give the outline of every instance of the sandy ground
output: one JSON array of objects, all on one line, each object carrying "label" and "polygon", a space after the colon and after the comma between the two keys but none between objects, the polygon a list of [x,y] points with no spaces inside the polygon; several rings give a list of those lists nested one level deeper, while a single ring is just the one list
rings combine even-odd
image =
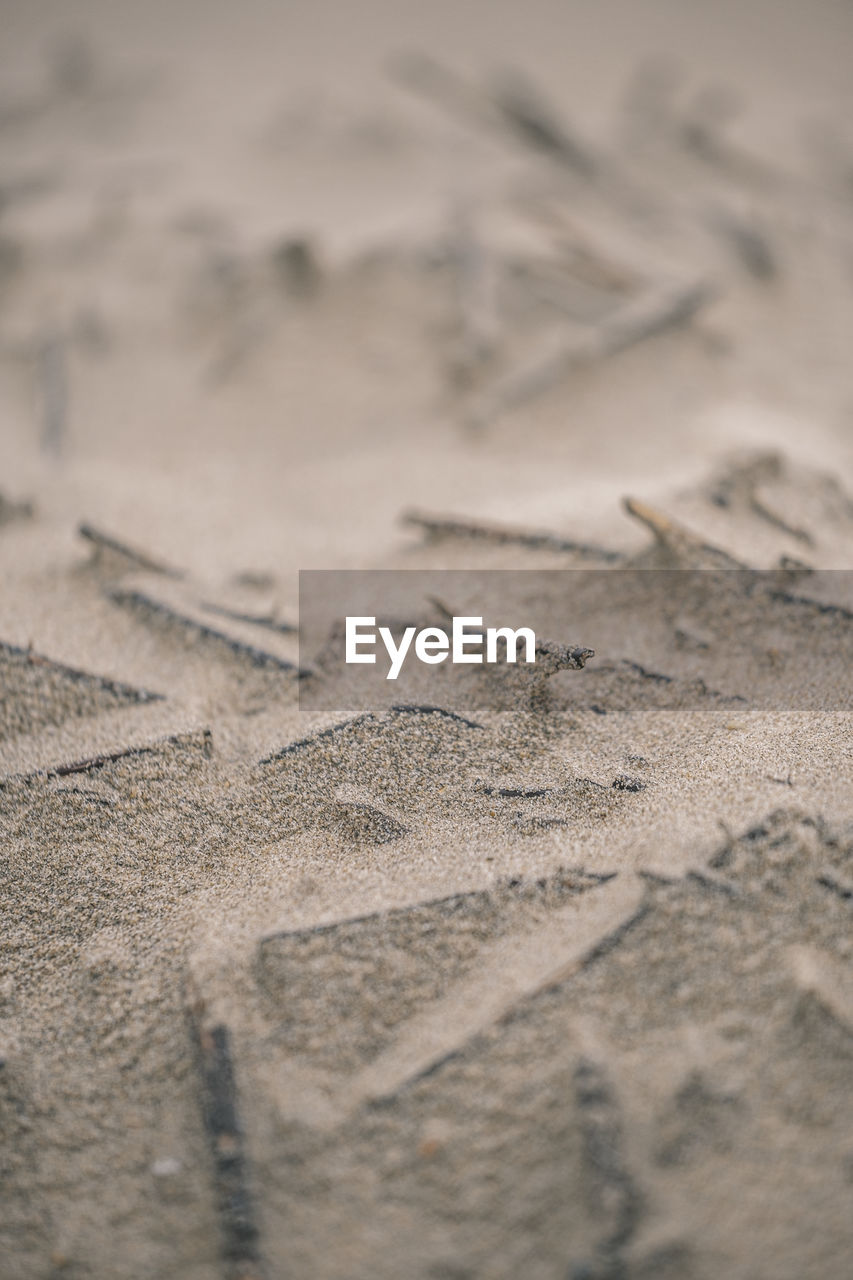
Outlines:
[{"label": "sandy ground", "polygon": [[[853,593],[853,132],[853,10],[848,3],[389,4],[0,3],[0,837],[4,913],[0,991],[1,1272],[11,1277],[322,1277],[743,1278],[847,1277],[853,1168],[853,850],[851,692]],[[299,569],[587,570],[576,629],[550,638],[597,649],[582,670],[559,670],[541,690],[500,678],[362,715],[345,681],[325,671],[321,702],[299,709]],[[539,593],[558,628],[557,575]]]}]

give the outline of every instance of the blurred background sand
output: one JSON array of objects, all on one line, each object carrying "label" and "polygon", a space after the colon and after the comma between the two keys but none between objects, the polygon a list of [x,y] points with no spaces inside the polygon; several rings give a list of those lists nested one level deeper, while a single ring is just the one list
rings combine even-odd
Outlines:
[{"label": "blurred background sand", "polygon": [[[853,262],[850,223],[852,16],[849,4],[432,4],[14,4],[4,0],[2,45],[3,299],[0,315],[0,451],[5,490],[47,496],[45,512],[105,521],[210,575],[261,558],[272,569],[360,563],[382,552],[400,508],[414,504],[565,525],[615,521],[615,501],[628,487],[676,485],[731,446],[771,443],[834,469],[849,470],[852,402],[848,348]],[[662,261],[683,275],[711,277],[720,297],[698,317],[698,337],[669,336],[558,385],[476,439],[462,429],[447,376],[457,338],[453,272],[445,266],[461,207],[496,258],[554,256],[553,228],[532,225],[519,196],[555,200],[575,239],[654,279]],[[523,71],[564,124],[656,206],[652,227],[613,189],[597,193],[501,128],[484,125],[405,87],[398,60],[411,53],[436,57],[477,93],[510,67]],[[702,119],[771,177],[700,162],[647,117],[655,93],[679,122]],[[703,222],[722,203],[768,238],[777,272],[758,283]],[[295,237],[317,256],[319,288],[311,299],[294,296],[276,268],[275,251]],[[61,448],[44,448],[53,341],[61,369]],[[512,364],[512,322],[495,364]]]}]

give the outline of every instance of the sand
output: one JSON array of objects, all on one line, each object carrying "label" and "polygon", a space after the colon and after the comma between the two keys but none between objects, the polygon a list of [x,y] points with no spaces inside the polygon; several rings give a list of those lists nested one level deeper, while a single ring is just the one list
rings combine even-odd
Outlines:
[{"label": "sand", "polygon": [[[853,705],[853,410],[848,337],[853,316],[850,89],[853,14],[841,4],[601,5],[242,5],[22,4],[5,0],[0,103],[0,826],[3,925],[0,970],[1,1273],[15,1278],[462,1277],[840,1279],[849,1273],[853,1168]],[[534,590],[554,642],[595,648],[582,669],[559,669],[539,686],[506,671],[434,681],[384,705],[364,706],[332,663],[300,706],[300,672],[319,658],[299,632],[298,570],[508,570],[507,608]],[[564,635],[559,584],[571,570],[583,606]]]}]

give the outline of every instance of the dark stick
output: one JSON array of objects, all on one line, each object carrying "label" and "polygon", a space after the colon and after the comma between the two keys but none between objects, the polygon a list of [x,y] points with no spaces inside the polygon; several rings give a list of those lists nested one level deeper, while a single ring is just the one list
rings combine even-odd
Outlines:
[{"label": "dark stick", "polygon": [[399,714],[435,715],[458,722],[466,727],[474,729],[483,729],[482,725],[453,712],[437,706],[426,704],[421,705],[409,704],[396,704],[391,707],[392,712]]},{"label": "dark stick", "polygon": [[505,413],[535,399],[555,386],[573,369],[581,368],[616,355],[640,343],[671,330],[687,326],[694,316],[712,297],[712,290],[703,280],[674,287],[651,289],[629,300],[588,333],[581,334],[557,332],[534,356],[505,374],[483,393],[472,412],[472,425],[482,426]]},{"label": "dark stick", "polygon": [[302,928],[280,931],[266,935],[260,939],[258,946],[259,951],[272,942],[334,933],[336,931],[354,926],[398,920],[419,911],[434,909],[457,909],[470,900],[484,896],[489,890],[478,889],[458,893],[435,899],[430,899],[400,907],[389,908],[353,917],[349,917]]},{"label": "dark stick", "polygon": [[209,602],[202,602],[202,608],[207,611],[232,620],[266,628],[275,632],[283,634],[295,634],[299,628],[289,623],[279,621],[271,614],[251,614],[243,612]]},{"label": "dark stick", "polygon": [[592,544],[585,543],[548,532],[483,523],[462,517],[448,517],[413,511],[406,511],[401,518],[403,522],[420,528],[432,539],[444,537],[466,538],[500,544],[520,545],[533,549],[575,553],[586,559],[592,559],[613,563],[623,560],[621,553]]},{"label": "dark stick", "polygon": [[831,867],[823,867],[816,876],[818,883],[834,892],[843,899],[850,900],[853,896],[853,881],[845,877]]},{"label": "dark stick", "polygon": [[618,1101],[602,1066],[585,1054],[579,1061],[574,1074],[575,1102],[578,1111],[583,1145],[583,1162],[590,1199],[598,1207],[605,1203],[609,1208],[610,1230],[599,1243],[597,1266],[583,1268],[583,1273],[599,1280],[615,1280],[626,1273],[622,1253],[635,1234],[641,1216],[642,1198],[624,1159],[621,1113]]},{"label": "dark stick", "polygon": [[248,1164],[239,1114],[229,1031],[224,1024],[208,1026],[204,1001],[194,993],[187,1002],[187,1013],[201,1077],[201,1106],[203,1123],[214,1166],[214,1181],[226,1274],[230,1280],[260,1280],[263,1274],[259,1243],[260,1234],[255,1218],[254,1205],[249,1187]]},{"label": "dark stick", "polygon": [[0,641],[0,658],[4,655],[25,659],[28,665],[46,667],[76,682],[82,681],[95,683],[102,689],[138,702],[160,701],[164,700],[164,695],[138,689],[130,685],[68,666],[26,649]]},{"label": "dark stick", "polygon": [[[0,787],[11,781],[29,781],[41,778],[48,779],[92,772],[121,759],[137,757],[155,753],[164,747],[172,745],[179,746],[188,744],[191,735],[174,734],[148,745],[126,747],[111,753],[106,753],[75,762],[53,766],[43,770],[36,770],[28,774],[12,775],[0,782]],[[213,743],[211,731],[205,728],[201,733],[201,742],[203,753],[209,758],[213,752]]]},{"label": "dark stick", "polygon": [[240,657],[248,659],[253,665],[274,667],[280,670],[301,674],[294,663],[240,640],[180,612],[170,605],[155,599],[136,589],[118,589],[110,592],[110,597],[115,603],[141,608],[183,628],[195,631],[200,637],[218,642]]},{"label": "dark stick", "polygon": [[494,92],[494,99],[505,121],[522,141],[569,169],[584,177],[592,177],[598,168],[589,151],[570,135],[532,82],[515,70],[511,75],[504,76]]},{"label": "dark stick", "polygon": [[492,129],[498,126],[509,129],[518,140],[554,161],[562,167],[586,178],[593,176],[597,167],[587,148],[571,137],[537,89],[517,71],[503,78],[492,93],[472,87],[461,77],[425,54],[412,54],[397,59],[393,69],[397,78],[409,88],[429,99],[465,124]]},{"label": "dark stick", "polygon": [[853,620],[853,611],[843,606],[819,601],[784,591],[770,591],[769,598],[784,604],[797,605],[821,615],[836,617],[846,620]]},{"label": "dark stick", "polygon": [[108,551],[122,557],[141,569],[173,578],[181,578],[184,573],[163,563],[103,532],[86,523],[82,523],[78,528],[78,534],[93,544],[98,552]]},{"label": "dark stick", "polygon": [[288,744],[277,751],[265,757],[259,761],[259,765],[265,765],[275,762],[283,757],[313,745],[317,742],[331,737],[347,728],[374,721],[375,717],[368,712],[328,727],[310,736]]}]

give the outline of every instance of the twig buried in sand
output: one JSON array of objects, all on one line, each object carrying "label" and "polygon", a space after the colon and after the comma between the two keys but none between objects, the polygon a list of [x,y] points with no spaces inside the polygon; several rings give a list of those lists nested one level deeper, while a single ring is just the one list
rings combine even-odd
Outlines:
[{"label": "twig buried in sand", "polygon": [[500,324],[497,305],[498,271],[497,259],[478,233],[469,210],[460,209],[454,219],[450,244],[450,257],[453,268],[454,296],[457,319],[451,374],[455,385],[463,391],[473,385],[482,371],[494,357],[499,341]]},{"label": "twig buried in sand", "polygon": [[694,316],[713,296],[710,286],[700,281],[685,286],[649,291],[626,303],[586,335],[556,333],[546,347],[527,362],[507,374],[486,390],[472,408],[471,425],[481,426],[549,391],[570,371],[608,358],[653,337],[688,324]]},{"label": "twig buried in sand", "polygon": [[392,713],[401,714],[426,715],[436,715],[459,723],[468,728],[481,730],[484,726],[454,712],[431,704],[395,704],[390,709]]},{"label": "twig buried in sand", "polygon": [[523,834],[530,834],[539,830],[549,830],[555,828],[560,828],[568,826],[568,819],[555,815],[525,815],[517,812],[510,821],[512,827]]},{"label": "twig buried in sand", "polygon": [[553,110],[545,100],[537,86],[516,68],[500,78],[493,91],[493,98],[505,121],[523,142],[570,170],[584,177],[593,177],[598,167],[590,151],[568,132]]},{"label": "twig buried in sand", "polygon": [[183,577],[183,571],[174,568],[125,543],[87,523],[81,523],[78,528],[78,535],[93,544],[96,560],[106,553],[118,557],[134,568],[177,579]]},{"label": "twig buried in sand", "polygon": [[674,521],[648,504],[627,496],[623,501],[625,511],[646,526],[654,536],[657,550],[667,564],[676,567],[746,569],[746,565],[719,548],[705,542],[690,530]]},{"label": "twig buried in sand", "polygon": [[471,520],[467,518],[437,515],[415,511],[406,511],[401,517],[402,522],[423,530],[428,539],[455,538],[488,542],[498,545],[515,545],[537,550],[573,553],[581,558],[611,563],[623,561],[621,553],[593,544],[583,542],[549,532],[510,527]]},{"label": "twig buried in sand", "polygon": [[109,593],[110,599],[118,604],[139,609],[161,619],[203,639],[214,641],[239,657],[244,658],[256,666],[277,668],[300,676],[307,673],[297,668],[296,664],[239,639],[177,609],[168,601],[156,598],[149,592],[134,588],[117,588]]},{"label": "twig buried in sand", "polygon": [[642,1198],[624,1158],[624,1139],[621,1107],[605,1068],[590,1052],[583,1052],[574,1071],[575,1101],[583,1143],[584,1183],[591,1206],[596,1212],[606,1211],[610,1228],[596,1248],[597,1259],[593,1264],[572,1267],[570,1275],[582,1275],[592,1280],[615,1280],[626,1273],[621,1255],[635,1234],[642,1211]]},{"label": "twig buried in sand", "polygon": [[5,657],[24,662],[29,666],[44,667],[73,681],[95,684],[101,689],[136,702],[162,701],[164,695],[147,691],[109,678],[71,667],[39,654],[30,649],[26,649],[0,641],[0,661]]},{"label": "twig buried in sand", "polygon": [[502,939],[483,948],[475,975],[458,981],[445,995],[410,1020],[396,1042],[374,1060],[344,1091],[348,1111],[367,1102],[389,1102],[406,1088],[439,1069],[444,1063],[462,1054],[474,1038],[512,1016],[518,1005],[562,984],[611,947],[641,918],[646,909],[643,887],[635,877],[623,874],[580,896],[561,909],[554,911],[535,933]]},{"label": "twig buried in sand", "polygon": [[[674,681],[674,677],[664,673],[649,670],[637,662],[629,659],[622,659],[620,665],[638,675],[643,679],[649,680],[655,683],[664,684],[672,684]],[[598,667],[599,671],[607,670],[616,668]]]},{"label": "twig buried in sand", "polygon": [[329,922],[301,928],[280,930],[263,936],[258,943],[258,953],[263,964],[265,948],[277,942],[317,935],[332,934],[337,930],[356,925],[372,923],[385,923],[407,917],[414,911],[422,911],[445,908],[454,909],[464,906],[464,904],[482,896],[482,890],[473,890],[449,895],[441,898],[430,899],[407,906],[394,908],[353,917],[347,917]]},{"label": "twig buried in sand", "polygon": [[196,991],[190,989],[187,996],[186,1009],[201,1080],[201,1112],[205,1132],[213,1162],[215,1188],[223,1254],[228,1280],[261,1280],[263,1269],[261,1264],[260,1235],[249,1185],[248,1163],[239,1112],[229,1029],[223,1024],[210,1025],[204,1001]]},{"label": "twig buried in sand", "polygon": [[589,150],[571,136],[532,84],[517,71],[503,77],[491,93],[473,87],[446,67],[424,54],[410,54],[395,60],[391,70],[398,81],[431,101],[463,123],[481,128],[510,130],[516,139],[552,160],[565,169],[588,179],[594,174],[597,167]]},{"label": "twig buried in sand", "polygon": [[731,898],[741,897],[742,891],[741,887],[726,877],[714,871],[703,868],[692,868],[685,873],[687,878],[692,880],[704,887],[721,893]]},{"label": "twig buried in sand", "polygon": [[554,793],[555,787],[532,788],[528,789],[495,786],[481,782],[474,785],[474,790],[482,794],[502,798],[530,799],[542,797]]},{"label": "twig buried in sand", "polygon": [[777,453],[761,453],[744,463],[732,467],[719,477],[710,494],[711,501],[722,508],[739,507],[806,545],[814,546],[814,539],[806,529],[793,525],[769,506],[759,493],[759,488],[762,483],[779,477],[782,473],[782,460]]},{"label": "twig buried in sand", "polygon": [[247,613],[210,602],[203,601],[200,606],[206,611],[235,621],[265,628],[280,634],[296,634],[299,628],[292,624],[280,621],[272,614],[253,614]]},{"label": "twig buried in sand", "polygon": [[710,226],[720,234],[732,247],[739,261],[752,277],[762,282],[768,282],[776,277],[778,273],[776,259],[767,237],[754,222],[750,222],[728,211],[716,210],[709,215]]},{"label": "twig buried in sand", "polygon": [[[257,762],[262,766],[275,762],[286,756],[307,748],[330,738],[347,729],[371,723],[379,723],[379,718],[371,712],[366,712],[323,729],[314,734],[286,745]],[[389,708],[389,714],[404,715],[435,715],[459,723],[465,727],[480,730],[483,726],[456,713],[434,705],[396,704]]]},{"label": "twig buried in sand", "polygon": [[853,880],[844,876],[832,867],[824,867],[818,873],[816,877],[818,883],[829,889],[843,899],[848,900],[853,899]]},{"label": "twig buried in sand", "polygon": [[785,591],[770,591],[768,595],[769,599],[789,605],[799,606],[816,614],[846,620],[853,620],[853,610],[840,605],[820,601]]},{"label": "twig buried in sand", "polygon": [[[461,977],[451,988],[406,1022],[396,1041],[333,1094],[319,1099],[288,1069],[284,1075],[294,1079],[295,1094],[283,1104],[300,1122],[326,1129],[337,1126],[364,1104],[382,1105],[393,1101],[408,1087],[439,1070],[446,1062],[465,1053],[477,1036],[510,1019],[525,1002],[563,983],[614,947],[648,910],[643,886],[635,876],[588,872],[581,869],[571,874],[574,893],[568,904],[549,913],[532,934],[512,934],[481,948],[475,974]],[[268,935],[259,942],[258,960],[262,970],[267,962],[266,947],[295,942],[308,935],[330,935],[350,925],[387,926],[422,910],[445,908],[451,915],[463,912],[467,904],[483,896],[479,890],[351,919]],[[505,888],[525,891],[526,881],[515,879],[503,883]],[[312,1105],[302,1106],[307,1097]]]},{"label": "twig buried in sand", "polygon": [[345,729],[376,721],[376,717],[368,712],[328,727],[308,737],[289,743],[275,752],[261,759],[258,763],[263,766],[277,761],[285,756],[314,745],[318,742],[332,737]]},{"label": "twig buried in sand", "polygon": [[20,775],[11,775],[0,780],[0,788],[10,782],[26,782],[43,779],[90,773],[122,759],[139,757],[159,753],[164,747],[173,746],[182,747],[197,743],[206,757],[211,758],[213,751],[213,739],[210,729],[203,729],[200,734],[174,734],[149,744],[132,746],[119,749],[114,752],[101,754],[75,762],[53,766]]}]

